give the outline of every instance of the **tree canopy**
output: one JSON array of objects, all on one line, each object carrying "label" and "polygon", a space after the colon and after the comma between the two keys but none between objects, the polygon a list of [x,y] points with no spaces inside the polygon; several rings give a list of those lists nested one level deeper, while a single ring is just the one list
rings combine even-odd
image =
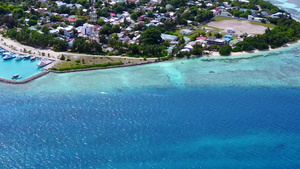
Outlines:
[{"label": "tree canopy", "polygon": [[157,45],[161,44],[162,40],[161,36],[161,32],[155,27],[150,27],[144,31],[141,36],[141,40],[142,44],[147,45]]}]

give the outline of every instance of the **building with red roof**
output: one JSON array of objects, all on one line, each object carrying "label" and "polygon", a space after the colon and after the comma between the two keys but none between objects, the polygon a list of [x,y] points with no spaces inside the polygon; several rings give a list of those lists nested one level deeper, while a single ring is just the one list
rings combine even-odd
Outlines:
[{"label": "building with red roof", "polygon": [[205,41],[206,39],[206,37],[197,37],[197,40],[201,40]]}]

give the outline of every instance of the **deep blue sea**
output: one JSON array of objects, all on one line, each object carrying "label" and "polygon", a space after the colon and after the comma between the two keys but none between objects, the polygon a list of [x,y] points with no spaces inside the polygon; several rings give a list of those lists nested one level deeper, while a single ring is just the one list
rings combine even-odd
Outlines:
[{"label": "deep blue sea", "polygon": [[0,164],[1,168],[218,168],[223,169],[228,168],[262,168],[283,169],[300,167],[300,114],[300,90],[283,88],[211,87],[204,88],[131,90],[107,94],[94,93],[54,95],[50,93],[38,95],[15,94],[5,94],[2,90],[0,98]]}]

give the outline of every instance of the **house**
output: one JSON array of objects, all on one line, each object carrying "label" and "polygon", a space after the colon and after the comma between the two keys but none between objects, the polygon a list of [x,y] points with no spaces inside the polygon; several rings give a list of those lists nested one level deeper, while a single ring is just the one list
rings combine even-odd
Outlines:
[{"label": "house", "polygon": [[264,18],[256,17],[251,16],[253,15],[248,15],[248,20],[253,21],[262,22],[260,21],[264,20]]},{"label": "house", "polygon": [[217,39],[213,37],[210,37],[206,39],[208,45],[214,45],[215,44],[221,46],[225,45],[225,41],[222,39]]},{"label": "house", "polygon": [[227,42],[231,41],[233,37],[232,35],[225,35],[224,40]]},{"label": "house", "polygon": [[220,10],[217,8],[215,8],[211,10],[215,16],[216,15],[219,14]]},{"label": "house", "polygon": [[192,33],[192,31],[188,29],[184,29],[180,30],[180,33],[184,35],[191,35]]},{"label": "house", "polygon": [[168,54],[172,53],[173,49],[176,45],[174,45],[170,46],[167,50],[167,52]]},{"label": "house", "polygon": [[69,27],[64,28],[64,35],[68,37],[68,38],[72,38],[74,36],[73,27],[74,26],[67,26]]},{"label": "house", "polygon": [[81,33],[83,35],[89,36],[92,35],[92,34],[94,30],[94,25],[93,25],[86,23],[82,26]]},{"label": "house", "polygon": [[179,40],[178,36],[167,34],[161,34],[161,38],[166,41],[178,41]]},{"label": "house", "polygon": [[236,46],[236,44],[240,41],[236,40],[231,40],[229,43],[230,46]]},{"label": "house", "polygon": [[184,36],[183,39],[184,39],[186,44],[190,42],[190,38]]},{"label": "house", "polygon": [[223,12],[225,11],[221,12],[220,16],[227,17],[231,17],[233,15],[231,13],[227,12]]},{"label": "house", "polygon": [[167,4],[166,7],[167,11],[168,10],[172,8],[174,7],[170,4]]},{"label": "house", "polygon": [[79,19],[74,15],[72,15],[68,17],[67,20],[72,24],[73,24]]},{"label": "house", "polygon": [[[245,12],[243,13],[247,12],[248,9],[246,8],[240,8],[240,11]],[[250,10],[252,15],[254,15],[256,12],[256,10],[250,9],[248,10]]]},{"label": "house", "polygon": [[150,0],[149,3],[149,5],[153,5],[158,4],[162,2],[162,0]]},{"label": "house", "polygon": [[112,17],[115,17],[117,15],[114,13],[110,13],[111,18]]},{"label": "house", "polygon": [[196,40],[200,40],[204,41],[208,38],[204,37],[197,37]]},{"label": "house", "polygon": [[42,13],[47,12],[47,8],[38,8],[37,11]]},{"label": "house", "polygon": [[271,15],[270,17],[273,18],[278,18],[283,15],[284,16],[288,15],[286,13],[278,12],[276,13]]}]

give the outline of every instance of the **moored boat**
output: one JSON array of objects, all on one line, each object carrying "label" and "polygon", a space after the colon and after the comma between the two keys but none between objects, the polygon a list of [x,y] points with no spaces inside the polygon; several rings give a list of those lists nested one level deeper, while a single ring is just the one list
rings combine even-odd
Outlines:
[{"label": "moored boat", "polygon": [[30,60],[33,61],[37,58],[33,56],[33,58],[32,56]]},{"label": "moored boat", "polygon": [[13,54],[9,54],[5,56],[2,58],[5,60],[13,59],[15,56]]},{"label": "moored boat", "polygon": [[38,63],[37,64],[38,67],[42,67],[47,65],[51,63],[52,63],[52,61],[48,59],[40,59],[42,60]]},{"label": "moored boat", "polygon": [[22,77],[20,75],[16,74],[17,75],[14,75],[13,74],[12,79],[20,79]]},{"label": "moored boat", "polygon": [[299,54],[295,53],[297,54],[294,54],[295,57],[299,57]]},{"label": "moored boat", "polygon": [[25,54],[24,59],[30,59],[32,57],[30,55],[26,55]]},{"label": "moored boat", "polygon": [[18,61],[23,59],[24,58],[20,55],[16,55],[15,60]]}]

